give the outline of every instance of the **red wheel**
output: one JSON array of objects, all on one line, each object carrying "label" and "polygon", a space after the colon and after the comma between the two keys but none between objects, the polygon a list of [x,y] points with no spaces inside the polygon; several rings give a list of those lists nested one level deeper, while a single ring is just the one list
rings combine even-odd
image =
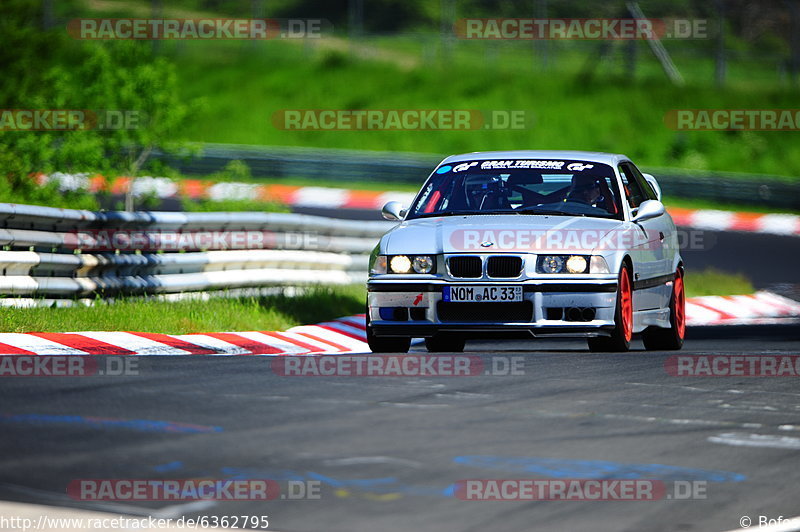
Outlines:
[{"label": "red wheel", "polygon": [[631,276],[628,265],[623,263],[621,267],[618,282],[617,301],[615,315],[615,325],[609,337],[588,338],[589,350],[597,352],[609,352],[616,351],[623,352],[629,350],[633,331],[633,305]]},{"label": "red wheel", "polygon": [[619,280],[620,321],[621,321],[622,336],[626,342],[630,342],[632,337],[633,323],[633,314],[632,289],[629,275],[627,273],[627,268],[623,267]]},{"label": "red wheel", "polygon": [[646,349],[651,350],[676,350],[681,349],[684,341],[685,333],[685,292],[683,278],[683,270],[679,267],[676,271],[670,303],[670,328],[664,328],[651,327],[644,331],[643,336],[643,341]]},{"label": "red wheel", "polygon": [[672,314],[674,317],[674,327],[675,325],[677,335],[682,339],[685,337],[685,295],[682,270],[679,268],[676,273],[673,289],[673,303]]}]

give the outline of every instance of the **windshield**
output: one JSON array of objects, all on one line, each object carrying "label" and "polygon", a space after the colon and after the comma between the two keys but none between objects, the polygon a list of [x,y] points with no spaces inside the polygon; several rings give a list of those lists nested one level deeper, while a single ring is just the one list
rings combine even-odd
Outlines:
[{"label": "windshield", "polygon": [[408,218],[465,214],[540,214],[613,218],[622,219],[622,212],[615,175],[611,166],[595,162],[568,160],[511,159],[469,161],[439,166],[427,181],[410,210]]}]

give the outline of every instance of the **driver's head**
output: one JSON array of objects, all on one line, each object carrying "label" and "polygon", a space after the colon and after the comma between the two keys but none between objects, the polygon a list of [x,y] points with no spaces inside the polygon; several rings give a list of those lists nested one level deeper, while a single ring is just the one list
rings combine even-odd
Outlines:
[{"label": "driver's head", "polygon": [[591,204],[595,202],[602,194],[599,184],[596,179],[587,175],[577,174],[573,176],[570,190],[568,196],[571,198]]}]

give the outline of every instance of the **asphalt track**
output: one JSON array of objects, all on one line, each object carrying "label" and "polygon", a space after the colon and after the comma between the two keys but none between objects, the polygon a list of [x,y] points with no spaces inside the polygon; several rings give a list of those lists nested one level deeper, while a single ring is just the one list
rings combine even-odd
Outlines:
[{"label": "asphalt track", "polygon": [[[139,357],[138,375],[43,378],[2,378],[0,392],[0,499],[171,517],[203,515],[269,515],[270,529],[290,531],[343,531],[696,530],[711,531],[737,528],[741,516],[775,518],[799,515],[800,391],[797,378],[672,377],[665,369],[666,352],[644,352],[638,342],[629,354],[590,354],[578,340],[469,342],[467,354],[480,355],[486,367],[521,356],[522,374],[457,377],[285,377],[271,371],[272,357]],[[64,491],[71,480],[91,478],[199,478],[299,479],[320,481],[320,499],[184,503],[164,502],[91,502],[71,500]],[[466,501],[453,497],[447,488],[460,479],[547,478],[636,478],[661,478],[671,494],[676,481],[706,481],[706,499],[638,501]],[[797,354],[800,332],[797,327],[691,329],[683,354]],[[759,446],[740,446],[710,441],[751,441]],[[147,425],[137,419],[192,425]]]}]

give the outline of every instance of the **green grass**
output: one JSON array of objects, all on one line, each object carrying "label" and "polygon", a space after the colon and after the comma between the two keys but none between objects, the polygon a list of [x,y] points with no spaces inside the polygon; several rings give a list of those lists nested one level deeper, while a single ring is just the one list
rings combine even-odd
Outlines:
[{"label": "green grass", "polygon": [[71,191],[60,191],[57,183],[50,183],[42,186],[32,183],[17,183],[15,187],[10,181],[0,178],[0,202],[47,206],[51,207],[93,210],[99,210],[100,205],[98,196],[81,190]]},{"label": "green grass", "polygon": [[[420,31],[362,38],[349,43],[344,28],[335,28],[331,38],[253,42],[228,40],[198,41],[159,41],[158,50],[176,64],[183,100],[202,99],[205,107],[192,115],[184,141],[422,152],[444,154],[501,149],[579,149],[626,153],[643,167],[674,167],[706,171],[771,174],[800,180],[800,157],[796,132],[677,132],[664,125],[665,112],[675,109],[796,109],[798,88],[789,81],[780,64],[787,56],[789,44],[776,36],[750,42],[739,32],[728,32],[726,86],[717,88],[714,81],[714,39],[666,40],[663,44],[687,83],[682,87],[672,86],[645,42],[637,42],[635,76],[626,71],[626,42],[610,42],[611,54],[601,60],[597,54],[600,43],[588,41],[498,41],[447,39],[421,22]],[[521,130],[425,131],[285,131],[272,124],[273,114],[284,109],[433,109],[526,110],[532,117],[532,126]],[[153,10],[147,0],[127,0],[123,2],[69,2],[60,8],[70,17],[143,17]],[[248,4],[185,1],[161,6],[166,17],[220,16],[247,12]],[[668,16],[686,12],[687,6],[661,7]],[[463,6],[463,16],[486,11],[473,6]],[[270,13],[287,5],[268,3]],[[542,49],[547,49],[548,67],[543,66]],[[440,8],[433,6],[427,10],[434,19]],[[606,12],[589,6],[585,12]]]},{"label": "green grass", "polygon": [[239,200],[233,199],[219,200],[201,199],[197,200],[186,198],[181,198],[181,204],[184,210],[190,212],[242,212],[246,211],[265,212],[290,212],[289,206],[273,202],[254,200]]},{"label": "green grass", "polygon": [[0,332],[41,332],[98,331],[130,331],[178,334],[210,332],[261,330],[265,331],[284,330],[293,326],[314,323],[363,312],[366,293],[364,285],[314,288],[303,294],[292,297],[284,296],[268,296],[253,298],[214,298],[207,301],[191,300],[169,302],[142,298],[132,298],[89,307],[5,309],[0,315]]},{"label": "green grass", "polygon": [[[559,70],[543,74],[524,62],[515,62],[514,54],[501,47],[496,60],[475,66],[484,54],[443,66],[437,63],[403,67],[377,54],[374,59],[357,59],[342,52],[294,43],[270,42],[259,49],[231,42],[202,42],[164,49],[177,64],[184,98],[204,98],[205,106],[185,132],[190,141],[441,153],[456,153],[501,149],[579,149],[626,153],[643,167],[674,167],[710,171],[800,176],[800,150],[795,150],[796,132],[677,132],[664,125],[664,114],[671,109],[726,108],[796,108],[796,91],[777,82],[746,83],[738,76],[724,89],[716,89],[706,76],[689,77],[686,87],[673,87],[658,72],[643,68],[637,82],[629,82],[615,70],[600,70],[593,79],[582,79],[572,67],[578,59],[559,64]],[[415,131],[302,131],[278,129],[272,122],[273,114],[283,109],[441,109],[524,110],[532,114],[533,125],[523,130]],[[475,46],[458,43],[465,51]]]},{"label": "green grass", "polygon": [[696,272],[695,271],[687,270],[684,280],[686,293],[686,297],[692,297],[712,295],[744,295],[753,293],[755,290],[750,281],[743,274],[731,274],[712,268]]}]

